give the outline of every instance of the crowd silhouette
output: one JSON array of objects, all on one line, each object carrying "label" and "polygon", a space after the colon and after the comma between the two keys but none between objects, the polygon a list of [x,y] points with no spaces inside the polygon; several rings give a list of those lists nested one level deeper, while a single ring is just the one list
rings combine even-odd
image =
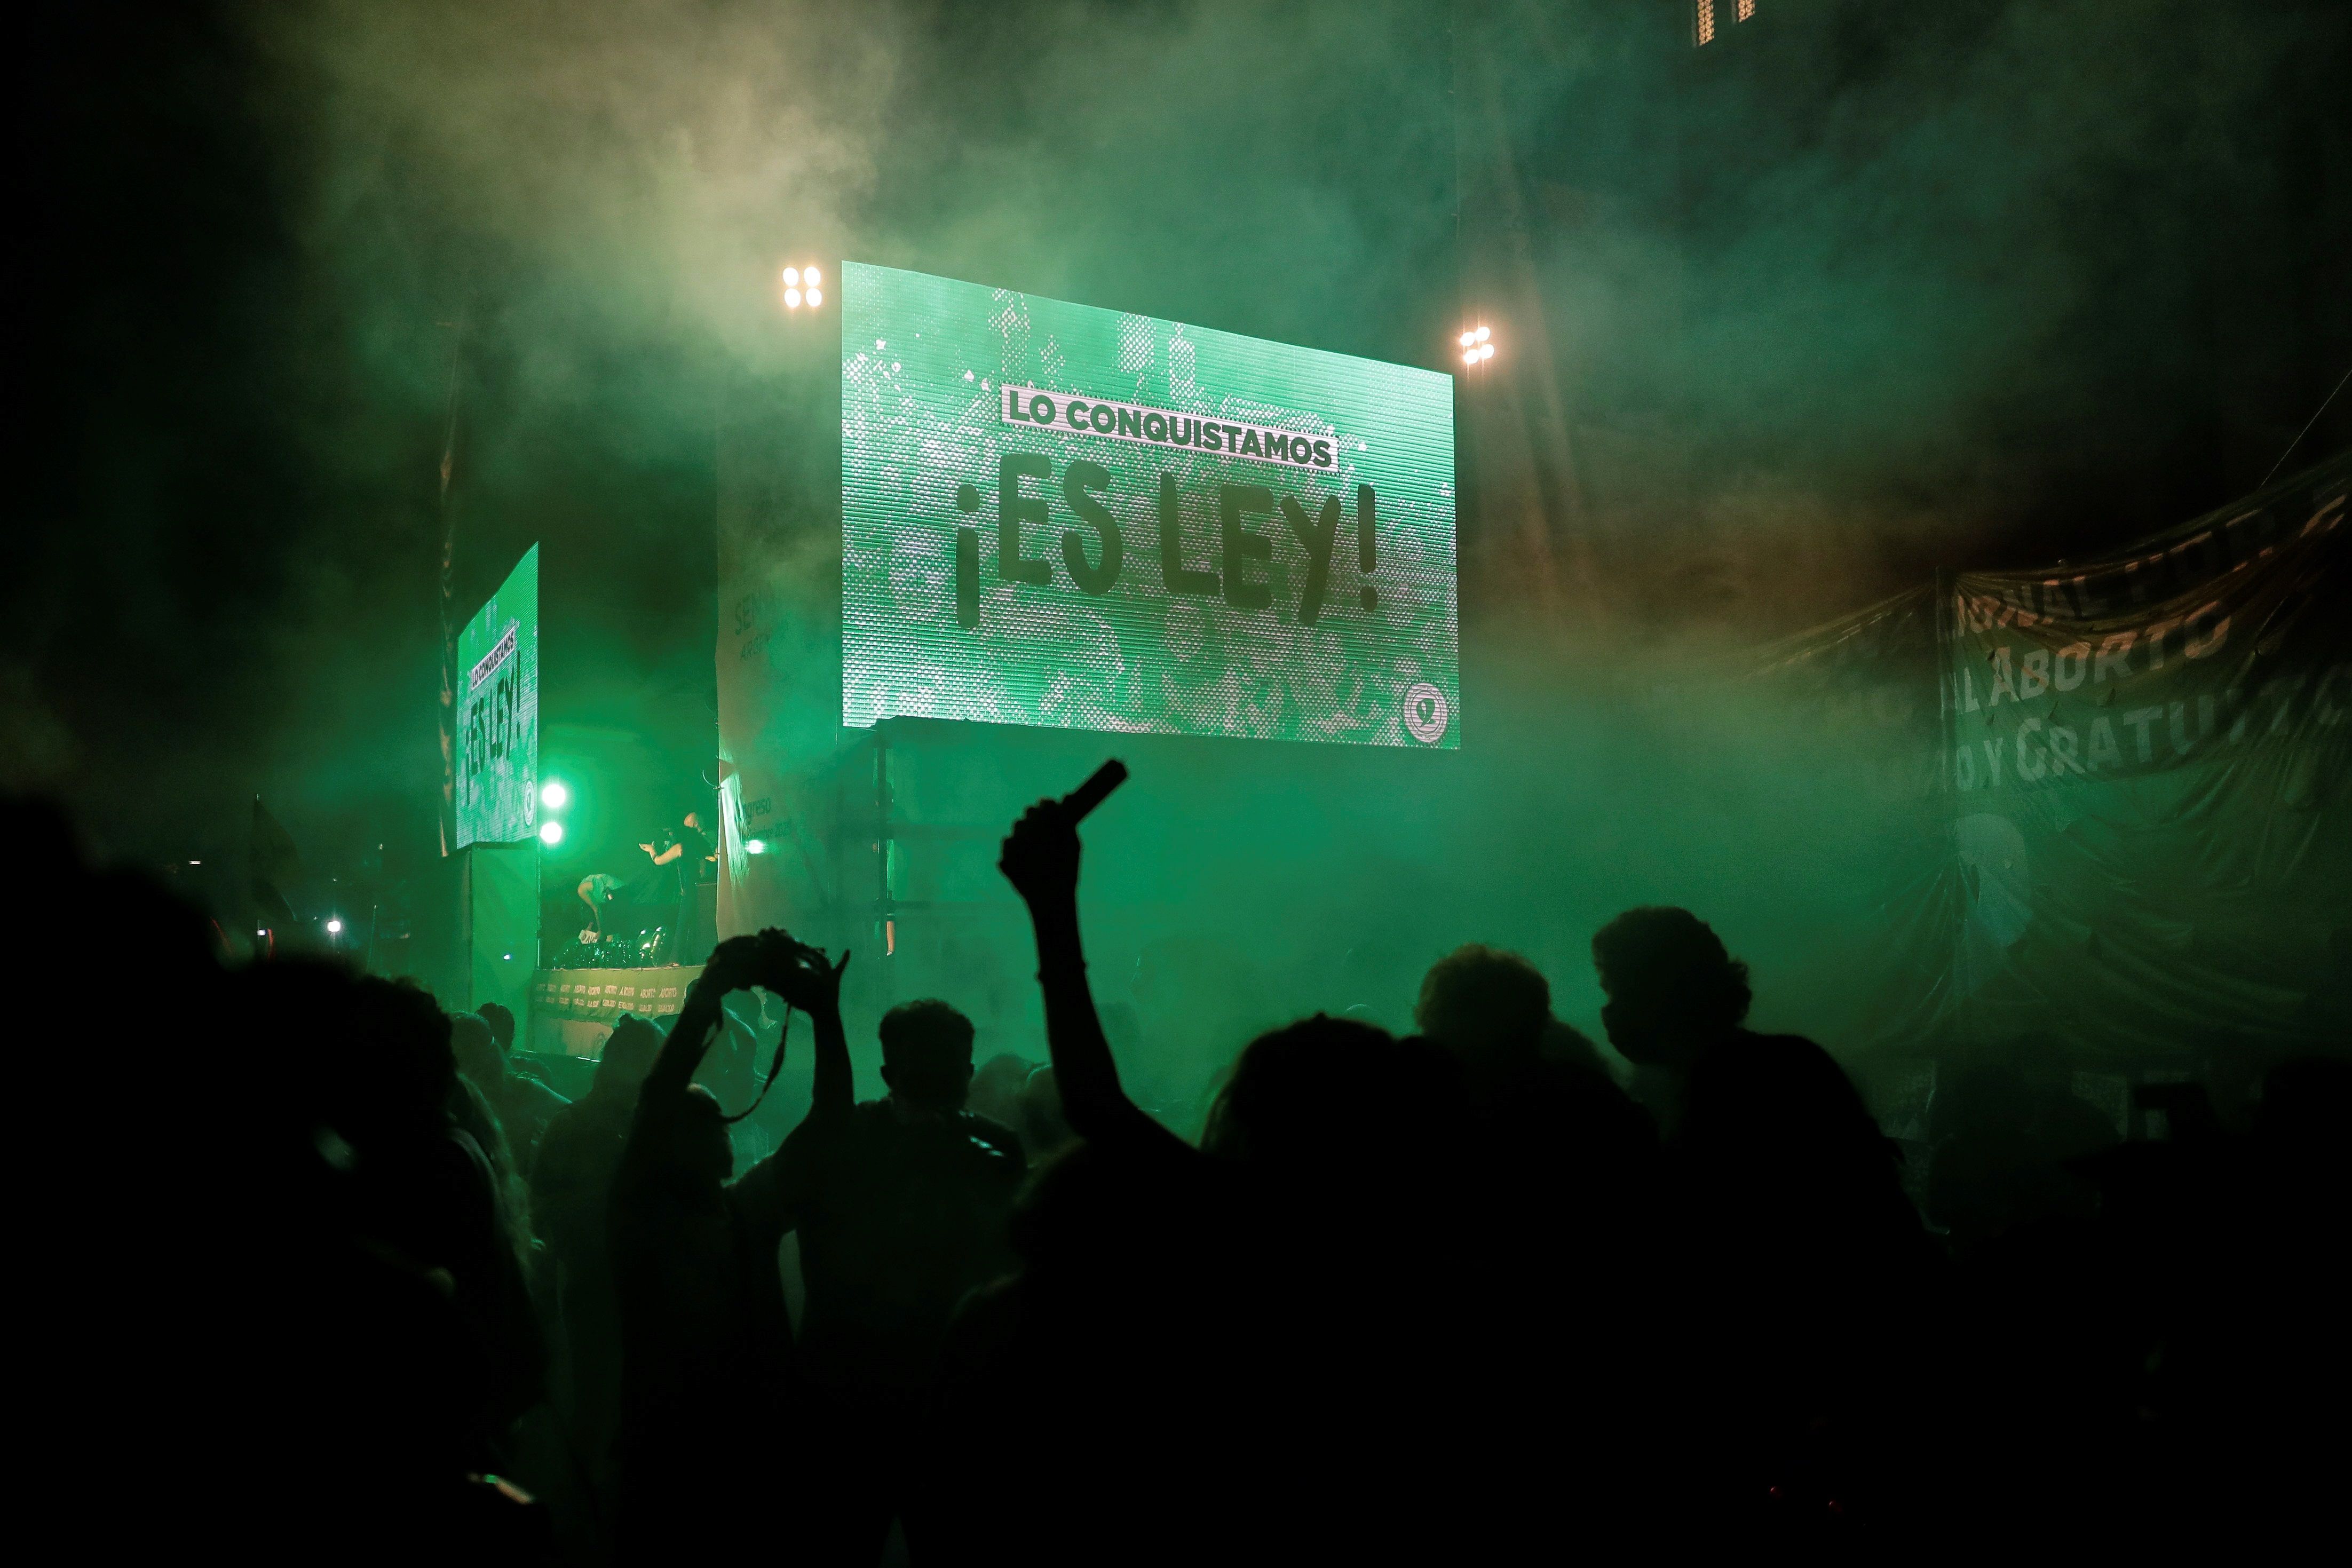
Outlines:
[{"label": "crowd silhouette", "polygon": [[[2332,1528],[2348,1371],[2342,1292],[2352,1066],[2343,1057],[2272,1061],[2242,1104],[2184,1081],[2146,1085],[2126,1128],[2073,1092],[2052,1037],[1950,1053],[1923,1140],[1891,1141],[1840,1065],[1810,1039],[1748,1031],[1748,972],[1688,910],[1632,909],[1592,938],[1611,1058],[1552,1015],[1549,984],[1524,957],[1474,943],[1443,957],[1422,979],[1410,1037],[1323,1013],[1242,1042],[1194,1140],[1139,1107],[1122,1080],[1086,969],[1076,826],[1050,800],[1013,824],[1000,861],[1033,924],[1050,1065],[974,1059],[972,1023],[947,1000],[901,1005],[881,1020],[881,1095],[859,1100],[839,997],[847,964],[773,931],[719,942],[674,1022],[622,1018],[574,1100],[529,1071],[503,1008],[449,1016],[423,989],[314,959],[225,964],[216,931],[144,880],[84,866],[61,816],[21,804],[8,813],[76,930],[141,929],[140,952],[67,957],[25,1072],[25,1121],[62,1123],[103,1084],[103,1131],[22,1155],[29,1345],[56,1385],[26,1408],[60,1484],[46,1496],[87,1547],[233,1542],[252,1554],[544,1563],[1341,1560],[1475,1562],[1700,1549],[1948,1552],[2076,1539],[2151,1551]],[[803,1017],[812,1100],[787,1137],[741,1172],[709,1063],[749,1055],[725,1001],[758,989]],[[123,1027],[100,969],[131,968],[174,1026]],[[797,1238],[797,1305],[778,1259]]]}]

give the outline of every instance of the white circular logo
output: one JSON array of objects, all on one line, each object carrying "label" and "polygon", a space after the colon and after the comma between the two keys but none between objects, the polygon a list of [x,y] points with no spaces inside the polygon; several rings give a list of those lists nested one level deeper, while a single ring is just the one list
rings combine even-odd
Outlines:
[{"label": "white circular logo", "polygon": [[1434,685],[1424,681],[1416,683],[1406,689],[1403,700],[1403,723],[1413,738],[1425,743],[1433,743],[1441,740],[1446,731],[1450,714],[1448,701],[1444,692]]}]

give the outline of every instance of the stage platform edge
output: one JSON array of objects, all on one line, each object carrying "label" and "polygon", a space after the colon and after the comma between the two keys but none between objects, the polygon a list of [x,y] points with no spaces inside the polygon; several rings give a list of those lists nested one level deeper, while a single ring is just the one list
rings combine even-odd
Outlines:
[{"label": "stage platform edge", "polygon": [[590,1057],[597,1056],[614,1022],[625,1014],[662,1019],[681,1010],[688,988],[701,972],[701,965],[625,969],[538,970],[530,987],[530,1049],[541,1054]]}]

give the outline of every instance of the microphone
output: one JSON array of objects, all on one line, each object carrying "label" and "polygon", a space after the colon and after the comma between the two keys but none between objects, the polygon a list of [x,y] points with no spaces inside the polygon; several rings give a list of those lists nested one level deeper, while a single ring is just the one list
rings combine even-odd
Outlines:
[{"label": "microphone", "polygon": [[1066,822],[1074,827],[1103,802],[1105,798],[1128,779],[1129,772],[1122,762],[1112,758],[1105,763],[1076,790],[1062,798],[1060,806]]}]

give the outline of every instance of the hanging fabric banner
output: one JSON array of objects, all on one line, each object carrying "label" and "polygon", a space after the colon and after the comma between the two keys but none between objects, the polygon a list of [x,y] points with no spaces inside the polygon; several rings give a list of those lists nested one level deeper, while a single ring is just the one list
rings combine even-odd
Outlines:
[{"label": "hanging fabric banner", "polygon": [[1959,1032],[1979,1037],[2048,1032],[2112,1058],[2187,1057],[2257,1046],[2286,1051],[2342,1036],[2352,1022],[2343,994],[2313,987],[2315,977],[2352,969],[2352,805],[2346,785],[2352,738],[2352,621],[2347,611],[2346,505],[2352,459],[2340,458],[2111,558],[2042,572],[1964,574],[1951,580],[1943,628],[1952,847],[1963,900],[1947,985]]}]

